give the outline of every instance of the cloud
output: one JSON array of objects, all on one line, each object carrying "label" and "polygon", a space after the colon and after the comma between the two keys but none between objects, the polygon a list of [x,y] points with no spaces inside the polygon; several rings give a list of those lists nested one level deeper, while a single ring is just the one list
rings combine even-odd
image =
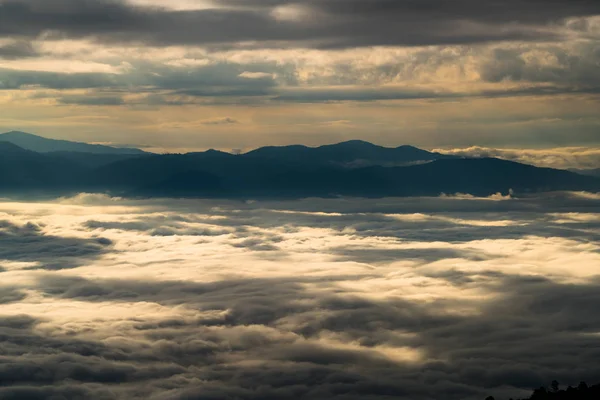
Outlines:
[{"label": "cloud", "polygon": [[33,223],[27,223],[20,226],[5,220],[0,220],[0,239],[4,245],[0,253],[0,259],[34,264],[29,269],[40,269],[55,270],[75,268],[81,265],[87,260],[100,256],[112,243],[109,239],[101,237],[86,239],[71,238],[49,235],[43,232],[43,228]]},{"label": "cloud", "polygon": [[549,82],[566,84],[595,85],[599,82],[593,72],[600,56],[598,52],[599,47],[597,41],[578,43],[569,48],[560,45],[538,46],[532,47],[522,46],[504,49],[500,48],[495,49],[490,58],[481,68],[481,76],[484,81],[498,82],[507,80],[533,82]]},{"label": "cloud", "polygon": [[564,169],[591,169],[600,168],[600,150],[592,147],[571,147],[540,149],[511,149],[493,148],[474,146],[474,147],[454,149],[435,149],[434,151],[441,153],[469,157],[492,157],[545,167]]},{"label": "cloud", "polygon": [[[41,98],[56,97],[58,104],[108,106],[128,104],[135,105],[180,105],[193,102],[197,98],[210,97],[214,98],[229,97],[256,97],[270,95],[276,84],[272,76],[265,73],[263,77],[248,79],[240,75],[245,67],[241,65],[223,63],[190,68],[183,68],[157,64],[140,64],[129,71],[114,73],[88,72],[61,72],[0,68],[0,90],[20,90],[53,89],[63,93],[34,93],[33,98]],[[82,89],[89,89],[85,94],[76,91]],[[271,67],[261,66],[266,69]]]},{"label": "cloud", "polygon": [[204,125],[228,125],[240,123],[238,121],[232,118],[228,117],[222,117],[224,118],[220,118],[204,120],[201,123]]},{"label": "cloud", "polygon": [[[73,0],[63,0],[60,5],[50,5],[40,0],[5,0],[0,5],[0,34],[13,36],[36,37],[51,33],[72,38],[94,37],[102,41],[159,44],[223,44],[241,42],[283,42],[310,43],[322,47],[354,47],[376,45],[397,45],[462,44],[512,40],[541,40],[557,37],[556,33],[548,29],[548,21],[558,21],[570,17],[585,17],[600,13],[600,8],[592,1],[569,2],[559,1],[542,8],[535,2],[520,0],[506,1],[490,7],[471,0],[462,0],[449,5],[439,0],[429,0],[419,7],[411,3],[379,0],[366,4],[361,1],[340,2],[331,0],[319,2],[310,0],[292,3],[287,1],[251,2],[229,1],[219,2],[219,8],[175,10],[164,7],[146,7],[122,1],[94,0],[83,3]],[[223,26],[236,26],[235,30],[223,29]],[[304,29],[308,21],[312,29]],[[427,10],[437,10],[433,15]]]},{"label": "cloud", "polygon": [[113,96],[103,96],[99,97],[94,95],[84,95],[78,96],[72,95],[74,96],[65,96],[58,98],[58,102],[62,104],[69,105],[96,106],[116,106],[125,104],[125,100],[121,97]]},{"label": "cloud", "polygon": [[[397,145],[399,140],[421,146],[466,146],[476,142],[485,146],[546,145],[583,145],[597,142],[597,104],[600,82],[597,76],[600,9],[594,1],[554,1],[543,6],[532,0],[506,0],[483,6],[474,0],[409,2],[384,0],[365,1],[199,1],[179,0],[166,3],[154,0],[64,0],[52,3],[40,0],[4,0],[0,4],[0,103],[8,110],[0,124],[7,129],[30,130],[43,127],[47,136],[90,141],[117,142],[125,135],[128,143],[142,142],[158,149],[240,148],[271,144],[317,144],[359,136],[382,144]],[[192,134],[199,129],[211,130],[197,121],[220,116],[245,123],[229,124],[227,132],[214,126],[221,136]],[[335,120],[350,121],[343,125],[322,124],[325,111],[336,114]],[[177,140],[164,140],[164,130],[170,130]],[[102,129],[96,122],[104,117]]]},{"label": "cloud", "polygon": [[[269,39],[254,40],[254,47],[233,44],[223,47],[197,47],[201,44],[175,42],[163,44],[145,40],[123,41],[98,40],[92,35],[71,38],[49,34],[32,39],[32,46],[39,51],[39,56],[27,61],[17,60],[3,63],[0,73],[0,88],[7,91],[51,89],[63,92],[48,94],[58,104],[111,106],[128,105],[129,110],[161,107],[251,105],[272,108],[283,102],[309,104],[314,103],[410,101],[414,103],[443,101],[454,102],[476,99],[571,96],[582,101],[597,97],[600,85],[595,72],[599,54],[594,34],[596,17],[587,17],[576,23],[574,19],[555,23],[546,29],[563,33],[551,41],[509,41],[471,45],[438,43],[431,46],[400,47],[401,43],[378,47],[357,45],[342,49],[321,48],[315,44],[274,45]],[[127,3],[111,2],[107,10],[123,9],[126,15],[164,13],[192,17],[198,13],[250,13],[254,16],[271,15],[258,3],[255,9],[233,6],[215,10],[179,10],[139,7]],[[49,6],[40,6],[35,0],[21,4],[40,13],[61,14]],[[65,3],[65,13],[77,13],[80,4]],[[96,0],[90,3],[84,13],[104,7]],[[345,21],[351,11],[337,10],[335,15]],[[577,114],[564,116],[581,124],[586,121]],[[271,3],[270,8],[289,7],[282,3]],[[337,8],[312,4],[308,8]],[[388,4],[381,4],[382,9],[397,10]],[[508,117],[506,123],[520,119]],[[412,37],[412,34],[392,37]],[[446,17],[455,18],[449,11]],[[197,37],[187,31],[186,36]]]},{"label": "cloud", "polygon": [[343,87],[345,86],[322,88],[304,88],[288,90],[284,89],[273,99],[277,101],[307,103],[351,101],[363,102],[392,100],[428,100],[453,101],[469,98],[504,98],[534,96],[548,96],[566,94],[600,94],[600,87],[579,88],[563,87],[548,85],[543,86],[533,85],[516,88],[500,89],[496,88],[476,91],[460,92],[445,90],[421,89],[414,87],[399,87],[387,86],[370,88],[362,87]]},{"label": "cloud", "polygon": [[0,44],[0,59],[10,59],[8,60],[16,59],[32,57],[38,56],[39,54],[34,47],[30,41],[17,40],[6,44]]},{"label": "cloud", "polygon": [[[449,195],[447,194],[442,194],[441,197],[446,198],[454,198],[471,200],[481,200],[481,198],[476,197],[470,194],[460,193],[457,193]],[[485,198],[487,199],[495,201],[508,200],[512,199],[512,192],[507,195],[503,195],[502,193],[498,193],[487,197]]]},{"label": "cloud", "polygon": [[95,193],[80,193],[76,195],[71,197],[60,198],[58,202],[62,204],[81,205],[100,205],[104,204],[108,205],[113,204],[123,199],[116,197],[112,197],[105,194]]},{"label": "cloud", "polygon": [[0,89],[5,90],[12,90],[27,87],[41,87],[53,89],[95,88],[108,87],[117,84],[117,80],[114,75],[110,74],[94,73],[62,73],[39,71],[26,71],[10,69],[0,69]]},{"label": "cloud", "polygon": [[[600,369],[597,346],[600,283],[596,269],[600,259],[600,203],[594,194],[558,193],[497,201],[465,195],[414,199],[311,199],[287,202],[192,200],[128,200],[88,194],[56,201],[0,202],[0,262],[2,315],[0,319],[0,398],[85,397],[95,399],[181,399],[190,398],[297,399],[410,397],[416,399],[480,399],[492,394],[498,398],[527,396],[531,389],[556,379],[567,385],[596,379]],[[38,269],[49,260],[70,269]]]},{"label": "cloud", "polygon": [[0,287],[0,304],[6,304],[16,302],[23,300],[26,296],[26,294],[19,290],[13,287]]}]

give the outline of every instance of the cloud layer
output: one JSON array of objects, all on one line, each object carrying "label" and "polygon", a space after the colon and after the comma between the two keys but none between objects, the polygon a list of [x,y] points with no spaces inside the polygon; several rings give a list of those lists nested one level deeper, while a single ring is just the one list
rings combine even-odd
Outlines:
[{"label": "cloud layer", "polygon": [[[0,130],[26,130],[66,139],[122,143],[143,143],[159,149],[251,148],[273,144],[322,144],[338,140],[361,138],[392,145],[409,144],[425,146],[531,146],[544,147],[597,145],[599,76],[600,8],[594,0],[563,1],[507,0],[493,2],[428,0],[424,1],[361,0],[289,1],[91,0],[83,1],[1,0],[0,5],[0,104],[7,106],[6,116],[0,118]],[[201,121],[228,119],[240,122],[207,124]],[[342,127],[330,121],[347,121]]]},{"label": "cloud layer", "polygon": [[597,266],[600,261],[600,203],[597,194],[559,193],[540,198],[509,199],[498,196],[483,199],[462,195],[425,199],[341,200],[309,200],[289,202],[129,201],[88,194],[46,203],[1,202],[0,207],[1,342],[0,398],[84,397],[94,399],[307,398],[381,399],[391,397],[466,399],[516,397],[556,379],[567,384],[596,379],[599,373],[597,334],[600,328]]},{"label": "cloud layer", "polygon": [[[536,0],[506,0],[492,3],[464,0],[449,3],[442,0],[429,0],[418,2],[403,2],[384,0],[365,2],[360,0],[338,1],[244,1],[228,0],[215,2],[213,7],[193,10],[179,10],[166,7],[145,7],[124,1],[106,0],[62,0],[58,3],[48,3],[41,0],[4,0],[0,3],[2,35],[36,38],[44,34],[62,35],[72,38],[92,37],[111,42],[138,42],[163,45],[172,44],[226,44],[257,41],[312,43],[319,47],[356,47],[374,45],[402,45],[465,44],[494,41],[555,39],[560,33],[547,28],[552,24],[570,18],[594,16],[600,13],[600,6],[591,0],[541,2]],[[236,29],[223,29],[223,25],[236,27]]]}]

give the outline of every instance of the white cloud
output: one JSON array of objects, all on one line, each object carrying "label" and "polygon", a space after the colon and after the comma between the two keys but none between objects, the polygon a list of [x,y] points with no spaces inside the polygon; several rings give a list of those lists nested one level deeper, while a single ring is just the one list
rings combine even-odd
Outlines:
[{"label": "white cloud", "polygon": [[[556,193],[548,196],[495,201],[467,196],[413,199],[352,199],[257,202],[174,200],[134,201],[87,194],[51,202],[0,202],[0,301],[2,305],[0,331],[6,330],[11,352],[3,351],[3,362],[17,368],[54,369],[56,361],[47,349],[76,369],[61,367],[62,375],[22,374],[18,380],[6,381],[0,396],[25,384],[41,389],[50,383],[55,394],[70,390],[108,390],[116,399],[145,398],[160,399],[215,395],[220,398],[233,391],[248,399],[257,384],[270,396],[297,398],[299,392],[287,393],[292,387],[309,397],[313,390],[327,392],[338,383],[310,380],[313,373],[334,380],[343,375],[349,398],[359,398],[376,385],[386,385],[388,392],[400,393],[401,387],[417,399],[446,398],[448,381],[465,389],[453,398],[481,398],[499,392],[515,397],[547,379],[576,384],[593,372],[598,360],[587,354],[584,332],[600,327],[595,311],[598,304],[597,267],[600,263],[600,204],[593,194]],[[569,365],[573,356],[587,367],[568,374],[555,365]],[[537,353],[554,342],[553,359],[530,357],[526,350]],[[543,375],[523,377],[515,366],[524,363]],[[486,381],[471,379],[468,371],[487,370]],[[280,374],[299,379],[297,384],[277,382]],[[75,371],[87,371],[87,385]],[[102,397],[85,391],[87,398]]]},{"label": "white cloud", "polygon": [[314,19],[317,18],[318,12],[310,7],[306,5],[298,4],[287,4],[279,6],[272,9],[271,16],[278,21],[285,22],[293,22],[297,23],[302,22],[314,22]]},{"label": "white cloud", "polygon": [[495,148],[475,146],[467,148],[444,148],[432,150],[441,153],[469,157],[489,157],[500,158],[523,163],[546,167],[564,169],[574,168],[577,169],[591,169],[600,168],[600,148],[588,147],[571,147],[540,149]]},{"label": "white cloud", "polygon": [[239,77],[250,79],[258,79],[269,78],[273,78],[273,74],[261,72],[251,72],[245,71],[240,74]]},{"label": "white cloud", "polygon": [[203,0],[167,0],[169,1],[161,0],[126,0],[131,4],[140,6],[151,7],[158,7],[173,10],[183,11],[188,10],[201,10],[215,8],[215,3],[211,1]]}]

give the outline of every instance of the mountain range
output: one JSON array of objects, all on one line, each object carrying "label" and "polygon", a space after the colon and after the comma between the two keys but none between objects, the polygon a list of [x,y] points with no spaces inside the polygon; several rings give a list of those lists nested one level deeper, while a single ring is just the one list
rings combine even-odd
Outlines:
[{"label": "mountain range", "polygon": [[369,197],[400,196],[436,196],[442,193],[467,193],[483,196],[512,191],[518,193],[564,190],[600,191],[600,178],[557,169],[542,168],[494,158],[466,158],[444,155],[408,146],[388,148],[357,140],[313,148],[304,146],[265,147],[238,155],[213,150],[183,154],[153,154],[134,149],[127,149],[48,139],[21,132],[10,132],[0,135],[0,195],[61,195],[80,192],[100,192],[129,197],[206,197],[247,199],[252,198],[292,198],[346,196]]},{"label": "mountain range", "polygon": [[92,144],[62,140],[50,139],[24,132],[16,131],[12,131],[6,133],[0,134],[0,141],[12,143],[24,149],[42,153],[61,152],[73,152],[97,154],[109,154],[138,155],[146,153],[138,148],[119,148],[96,144]]},{"label": "mountain range", "polygon": [[600,168],[597,168],[593,169],[568,169],[572,172],[574,172],[583,175],[591,176],[600,177]]}]

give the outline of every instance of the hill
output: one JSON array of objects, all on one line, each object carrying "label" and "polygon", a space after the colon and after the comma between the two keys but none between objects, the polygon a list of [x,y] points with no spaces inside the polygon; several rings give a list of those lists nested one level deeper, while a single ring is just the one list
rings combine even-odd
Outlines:
[{"label": "hill", "polygon": [[96,168],[111,164],[115,162],[140,157],[147,157],[152,155],[151,153],[133,154],[113,154],[109,153],[105,154],[95,153],[88,153],[72,151],[59,151],[55,152],[45,153],[47,155],[68,160],[78,164],[87,168]]},{"label": "hill", "polygon": [[[600,192],[600,179],[563,170],[543,168],[492,158],[448,158],[408,146],[386,148],[356,141],[314,148],[301,146],[269,147],[238,156],[214,150],[196,153],[159,155],[155,154],[97,154],[73,152],[38,153],[21,148],[11,143],[0,141],[0,194],[19,192],[109,192],[120,196],[143,197],[286,198],[351,196],[362,197],[410,196],[437,196],[443,193],[468,193],[481,196],[512,191],[517,194],[537,192],[571,190]],[[368,166],[360,166],[359,160],[365,161]]]},{"label": "hill", "polygon": [[133,148],[117,148],[108,146],[61,140],[50,139],[28,133],[17,131],[13,131],[0,134],[0,141],[5,142],[9,142],[18,146],[24,149],[41,153],[60,152],[73,152],[99,154],[135,154],[140,155],[146,153],[141,150]]},{"label": "hill", "polygon": [[583,175],[591,176],[600,177],[600,168],[596,168],[598,169],[572,169],[569,171],[574,172]]},{"label": "hill", "polygon": [[318,164],[305,166],[267,158],[236,156],[225,153],[207,153],[180,154],[137,158],[114,163],[93,171],[89,182],[100,188],[137,195],[177,196],[185,192],[187,197],[201,197],[205,195],[207,186],[211,188],[211,196],[234,197],[267,197],[280,198],[347,196],[372,197],[397,196],[436,196],[442,193],[469,193],[483,196],[511,190],[523,193],[563,190],[600,190],[600,179],[579,175],[568,171],[536,167],[493,158],[473,159],[445,159],[403,167],[391,167],[375,166],[352,169]]},{"label": "hill", "polygon": [[402,166],[432,161],[440,159],[450,159],[456,157],[426,151],[412,146],[401,146],[394,148],[389,148],[358,140],[353,140],[336,144],[326,145],[314,148],[300,145],[275,147],[263,147],[247,153],[243,156],[275,160],[283,163],[301,165],[308,163],[325,166],[360,167],[375,165],[388,166]]},{"label": "hill", "polygon": [[[596,400],[600,398],[600,384],[589,386],[584,382],[582,382],[576,387],[569,386],[565,389],[560,389],[558,381],[553,381],[549,388],[543,387],[534,390],[532,394],[529,398],[520,400]],[[485,400],[496,400],[493,396],[489,396]]]},{"label": "hill", "polygon": [[58,191],[73,187],[85,169],[78,164],[65,159],[23,149],[11,143],[0,141],[0,193],[8,193],[38,191]]}]

